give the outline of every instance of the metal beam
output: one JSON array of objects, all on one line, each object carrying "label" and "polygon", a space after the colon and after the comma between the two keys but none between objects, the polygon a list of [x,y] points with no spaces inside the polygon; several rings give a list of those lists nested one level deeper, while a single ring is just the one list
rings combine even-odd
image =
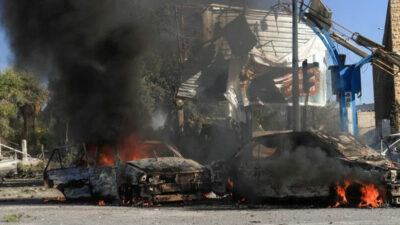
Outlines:
[{"label": "metal beam", "polygon": [[330,33],[330,37],[336,42],[348,49],[355,53],[356,54],[363,58],[371,54],[369,54],[363,51],[357,47],[340,36],[335,33],[331,32],[333,33]]},{"label": "metal beam", "polygon": [[292,52],[293,58],[292,57],[293,67],[293,77],[292,89],[293,111],[293,131],[300,131],[300,119],[299,98],[299,81],[298,66],[299,62],[298,55],[298,0],[294,0],[292,1],[293,16],[292,24],[293,30],[293,43],[292,48],[293,48]]}]

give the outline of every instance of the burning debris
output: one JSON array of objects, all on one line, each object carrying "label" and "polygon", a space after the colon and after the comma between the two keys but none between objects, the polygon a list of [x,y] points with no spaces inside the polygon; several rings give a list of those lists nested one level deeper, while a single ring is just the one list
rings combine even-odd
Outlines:
[{"label": "burning debris", "polygon": [[58,197],[56,198],[47,198],[43,199],[44,204],[45,203],[54,202],[64,202],[67,200],[63,197]]},{"label": "burning debris", "polygon": [[383,203],[383,198],[378,188],[376,188],[374,184],[367,184],[359,183],[363,186],[360,189],[362,194],[361,197],[361,201],[358,205],[358,207],[378,207],[382,205]]},{"label": "burning debris", "polygon": [[[134,134],[131,134],[124,139],[120,144],[117,144],[116,150],[113,149],[112,145],[106,144],[105,145],[89,144],[87,148],[87,163],[91,166],[114,166],[116,160],[115,156],[118,155],[121,161],[125,162],[137,160],[139,159],[156,157],[155,149],[159,148],[163,148],[162,143],[155,141],[140,142]],[[83,163],[86,164],[86,162]]]},{"label": "burning debris", "polygon": [[[362,182],[358,180],[353,180],[347,179],[342,182],[344,184],[337,183],[334,188],[337,194],[338,200],[332,207],[338,207],[344,205],[355,205],[360,208],[367,207],[372,207],[374,208],[382,206],[384,202],[384,198],[386,195],[386,188],[382,185],[378,187],[374,184],[369,184]],[[350,203],[348,199],[354,200],[356,202]],[[359,198],[354,199],[354,196],[358,196]],[[353,195],[353,196],[349,197],[347,195]]]},{"label": "burning debris", "polygon": [[98,203],[99,206],[105,206],[105,204],[104,200],[99,200]]},{"label": "burning debris", "polygon": [[346,195],[346,191],[350,184],[350,181],[346,180],[345,180],[343,185],[342,185],[338,183],[336,184],[335,189],[337,195],[339,199],[335,204],[333,207],[337,207],[340,206],[341,202],[343,204],[348,204],[348,201]]},{"label": "burning debris", "polygon": [[234,183],[229,177],[227,180],[229,187],[229,188],[233,189],[234,187]]}]

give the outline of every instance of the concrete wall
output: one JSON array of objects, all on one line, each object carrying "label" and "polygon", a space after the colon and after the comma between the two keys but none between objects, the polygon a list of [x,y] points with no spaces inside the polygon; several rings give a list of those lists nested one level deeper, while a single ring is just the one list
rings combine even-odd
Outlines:
[{"label": "concrete wall", "polygon": [[374,143],[377,139],[376,135],[377,135],[375,127],[375,112],[371,111],[366,111],[368,112],[357,112],[358,123],[359,135],[366,143],[366,144],[370,144]]},{"label": "concrete wall", "polygon": [[[391,36],[391,47],[393,52],[400,53],[400,0],[391,0],[390,2],[390,6]],[[400,104],[400,77],[395,75],[394,80],[394,97],[396,102]],[[399,110],[396,110],[396,118],[395,116],[396,122],[395,126],[396,128],[396,132],[400,132],[400,125],[399,127],[400,119],[400,114]],[[394,68],[395,72],[397,72],[399,68]]]},{"label": "concrete wall", "polygon": [[390,9],[391,30],[392,32],[392,50],[398,53],[400,53],[400,0],[391,0],[389,5]]}]

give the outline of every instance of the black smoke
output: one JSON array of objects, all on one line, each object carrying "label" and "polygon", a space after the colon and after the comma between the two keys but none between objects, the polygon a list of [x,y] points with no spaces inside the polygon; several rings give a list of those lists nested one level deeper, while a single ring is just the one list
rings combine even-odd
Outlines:
[{"label": "black smoke", "polygon": [[384,177],[378,171],[370,170],[370,168],[363,168],[356,163],[346,163],[338,158],[330,155],[320,148],[314,147],[298,146],[292,151],[283,151],[282,153],[272,157],[268,164],[261,166],[264,172],[268,174],[273,181],[276,188],[285,189],[295,185],[303,185],[305,184],[313,186],[339,183],[346,179],[355,180],[359,180],[368,183],[372,183],[379,182],[381,177]]},{"label": "black smoke", "polygon": [[114,142],[126,133],[137,129],[136,115],[137,77],[136,61],[145,50],[151,38],[151,25],[147,24],[145,12],[140,8],[148,6],[141,2],[126,0],[65,0],[61,1],[47,0],[1,0],[2,22],[6,29],[15,57],[15,64],[20,68],[30,71],[47,79],[52,93],[50,106],[60,120],[69,121],[72,135],[79,139],[108,142]]},{"label": "black smoke", "polygon": [[[311,132],[305,132],[293,133],[291,132],[286,134],[276,134],[263,136],[253,139],[253,141],[246,145],[230,160],[224,163],[216,162],[211,165],[217,173],[221,171],[225,172],[227,177],[235,183],[234,189],[240,196],[244,195],[253,199],[260,195],[266,197],[293,197],[296,195],[301,197],[303,193],[301,188],[308,188],[317,196],[318,187],[324,187],[326,191],[345,180],[353,182],[357,181],[368,184],[376,184],[378,187],[384,183],[384,175],[387,171],[381,167],[363,162],[367,159],[362,156],[362,152],[369,152],[354,140],[348,143],[346,147],[338,147],[345,142],[336,142],[337,138],[319,136]],[[349,156],[359,159],[350,161],[343,153],[351,154]],[[384,159],[380,159],[380,163],[384,163]],[[228,178],[223,178],[224,182]]]}]

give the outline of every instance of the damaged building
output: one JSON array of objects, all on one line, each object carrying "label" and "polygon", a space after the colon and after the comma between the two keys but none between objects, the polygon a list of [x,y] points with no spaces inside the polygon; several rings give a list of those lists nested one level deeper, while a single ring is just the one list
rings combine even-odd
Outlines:
[{"label": "damaged building", "polygon": [[[182,83],[176,96],[177,100],[179,124],[184,131],[185,119],[185,107],[192,102],[202,106],[204,121],[202,129],[206,129],[213,124],[233,124],[236,132],[242,134],[241,139],[243,143],[255,133],[274,130],[285,130],[291,128],[292,68],[292,18],[288,5],[278,4],[271,6],[268,10],[227,5],[215,4],[183,4],[177,6],[178,42],[181,62],[184,68],[181,77]],[[326,105],[329,96],[328,85],[330,79],[327,73],[326,54],[326,48],[313,30],[304,23],[299,22],[300,102],[303,114],[303,127],[316,127],[313,121],[315,109]]]},{"label": "damaged building", "polygon": [[[376,126],[378,130],[378,137],[382,138],[386,132],[385,131],[385,121],[390,120],[391,128],[391,133],[398,133],[400,130],[399,122],[400,110],[400,80],[399,76],[392,76],[388,73],[375,66],[373,68],[374,98],[375,106],[375,114]],[[385,50],[398,53],[400,52],[400,35],[398,27],[400,26],[399,12],[400,6],[400,0],[390,0],[388,6],[384,35],[382,44],[385,46]],[[393,65],[393,72],[398,74],[398,69]]]}]

